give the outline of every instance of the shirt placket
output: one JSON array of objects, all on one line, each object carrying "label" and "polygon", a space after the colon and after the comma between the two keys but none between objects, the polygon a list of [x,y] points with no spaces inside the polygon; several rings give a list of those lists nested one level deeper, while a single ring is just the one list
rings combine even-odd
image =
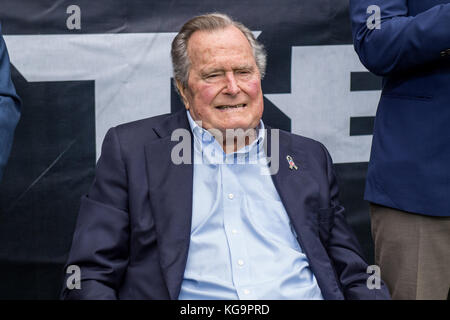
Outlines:
[{"label": "shirt placket", "polygon": [[233,170],[235,165],[221,165],[222,177],[222,191],[224,214],[224,227],[229,247],[231,261],[233,282],[237,292],[239,299],[255,299],[254,294],[250,289],[250,284],[249,279],[251,279],[250,268],[250,264],[245,236],[242,232],[244,229],[241,214],[241,210],[243,198],[243,192]]}]

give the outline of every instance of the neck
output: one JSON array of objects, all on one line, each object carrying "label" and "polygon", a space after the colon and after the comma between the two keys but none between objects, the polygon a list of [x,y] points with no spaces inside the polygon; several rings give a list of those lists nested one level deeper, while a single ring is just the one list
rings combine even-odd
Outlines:
[{"label": "neck", "polygon": [[255,141],[258,133],[256,128],[255,128],[245,130],[243,129],[226,129],[225,132],[215,130],[211,132],[213,130],[209,130],[216,140],[222,147],[225,153],[227,154],[235,152],[248,145],[249,145]]}]

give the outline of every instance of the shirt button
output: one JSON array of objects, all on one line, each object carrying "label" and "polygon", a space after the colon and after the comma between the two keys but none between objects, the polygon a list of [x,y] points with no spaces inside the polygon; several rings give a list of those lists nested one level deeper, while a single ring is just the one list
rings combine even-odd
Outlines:
[{"label": "shirt button", "polygon": [[243,291],[245,295],[246,295],[250,294],[250,290],[246,289]]},{"label": "shirt button", "polygon": [[233,229],[232,232],[233,234],[237,234],[239,232],[235,229]]},{"label": "shirt button", "polygon": [[243,266],[244,265],[244,261],[241,259],[239,259],[237,263],[238,263],[239,266]]},{"label": "shirt button", "polygon": [[234,197],[234,196],[231,192],[229,195],[228,193],[228,197],[231,201]]}]

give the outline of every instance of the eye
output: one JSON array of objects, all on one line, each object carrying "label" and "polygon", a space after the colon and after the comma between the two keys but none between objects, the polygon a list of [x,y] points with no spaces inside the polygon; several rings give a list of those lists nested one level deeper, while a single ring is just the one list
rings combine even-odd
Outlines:
[{"label": "eye", "polygon": [[244,70],[239,70],[236,72],[238,76],[239,75],[245,76],[251,74],[251,71],[247,69],[242,69]]},{"label": "eye", "polygon": [[216,81],[221,78],[221,73],[215,72],[217,73],[212,73],[204,75],[204,77],[203,78],[207,81]]}]

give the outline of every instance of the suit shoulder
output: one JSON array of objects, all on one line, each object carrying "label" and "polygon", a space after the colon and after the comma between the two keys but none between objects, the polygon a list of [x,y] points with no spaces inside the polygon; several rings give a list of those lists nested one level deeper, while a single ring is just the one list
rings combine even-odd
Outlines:
[{"label": "suit shoulder", "polygon": [[138,120],[118,125],[113,128],[117,134],[117,135],[122,145],[130,144],[133,145],[139,145],[147,141],[152,140],[158,138],[153,128],[157,127],[163,122],[169,119],[174,114],[164,114],[156,116]]},{"label": "suit shoulder", "polygon": [[324,152],[328,153],[328,151],[326,147],[320,142],[311,138],[281,130],[280,131],[280,136],[283,135],[286,139],[290,139],[293,146],[309,152],[315,152],[323,154]]},{"label": "suit shoulder", "polygon": [[164,114],[147,118],[137,120],[130,122],[124,123],[116,126],[115,129],[122,134],[126,132],[131,131],[135,132],[136,131],[149,130],[160,123],[173,115],[174,114],[166,113],[168,114]]}]

